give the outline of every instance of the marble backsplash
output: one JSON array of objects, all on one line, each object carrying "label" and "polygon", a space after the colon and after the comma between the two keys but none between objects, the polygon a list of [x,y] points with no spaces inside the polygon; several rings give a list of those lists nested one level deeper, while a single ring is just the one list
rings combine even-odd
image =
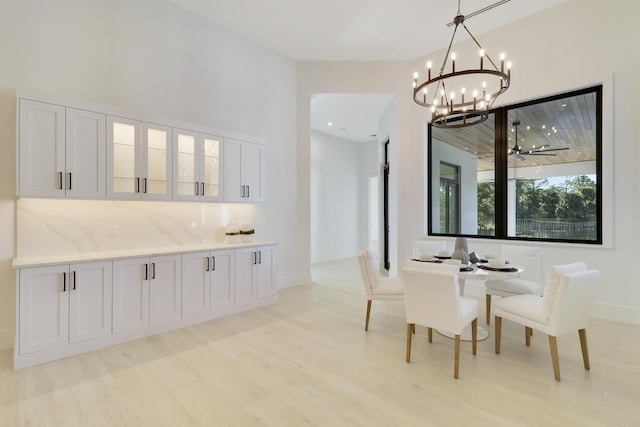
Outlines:
[{"label": "marble backsplash", "polygon": [[256,205],[232,204],[135,201],[114,201],[39,199],[18,199],[17,204],[17,257],[45,256],[135,249],[160,248],[212,242],[219,243],[224,242],[226,225],[247,222],[256,225],[256,237],[259,232],[256,215]]}]

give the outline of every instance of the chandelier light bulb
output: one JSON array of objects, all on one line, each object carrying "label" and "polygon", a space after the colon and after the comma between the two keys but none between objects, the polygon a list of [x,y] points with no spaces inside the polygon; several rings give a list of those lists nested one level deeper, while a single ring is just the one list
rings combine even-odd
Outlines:
[{"label": "chandelier light bulb", "polygon": [[452,53],[451,55],[452,63],[452,72],[455,73],[455,67],[456,53]]},{"label": "chandelier light bulb", "polygon": [[416,79],[417,79],[419,75],[418,76],[418,72],[414,72],[413,76],[415,80]]},{"label": "chandelier light bulb", "polygon": [[482,71],[483,67],[483,61],[485,53],[484,49],[480,49],[479,51],[480,59],[480,68]]}]

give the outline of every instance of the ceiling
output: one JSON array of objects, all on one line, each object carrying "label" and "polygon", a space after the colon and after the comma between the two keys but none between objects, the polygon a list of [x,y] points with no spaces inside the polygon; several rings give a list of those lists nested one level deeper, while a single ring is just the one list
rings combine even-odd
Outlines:
[{"label": "ceiling", "polygon": [[[175,4],[239,35],[283,54],[296,61],[409,61],[446,47],[453,32],[446,26],[457,13],[459,3],[454,0],[229,0],[169,0]],[[465,23],[473,34],[477,35],[559,4],[567,0],[510,0],[500,6],[468,19]],[[499,0],[461,0],[460,11],[464,16],[494,4]],[[456,41],[465,39],[460,33]]]},{"label": "ceiling", "polygon": [[[452,30],[446,26],[458,12],[458,2],[454,0],[289,0],[168,0],[179,6],[230,31],[280,53],[296,61],[410,61],[446,47],[450,41]],[[376,140],[378,120],[393,98],[389,95],[320,94],[312,99],[312,129],[360,142]],[[562,3],[567,0],[508,0],[503,4],[468,19],[465,23],[473,34],[477,35]],[[498,0],[460,0],[460,13],[467,15],[499,2]],[[466,35],[459,31],[455,42],[464,41]]]}]

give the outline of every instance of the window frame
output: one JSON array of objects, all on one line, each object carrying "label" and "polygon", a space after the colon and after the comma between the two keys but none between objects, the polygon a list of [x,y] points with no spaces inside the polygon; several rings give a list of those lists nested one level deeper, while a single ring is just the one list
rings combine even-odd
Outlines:
[{"label": "window frame", "polygon": [[[432,176],[431,172],[433,155],[432,138],[432,124],[428,122],[427,133],[428,137],[427,144],[427,227],[428,235],[439,236],[478,238],[498,240],[549,242],[594,245],[603,245],[603,157],[603,149],[602,145],[603,137],[603,83],[579,89],[508,105],[489,110],[489,114],[494,114],[494,123],[495,147],[494,151],[495,171],[495,235],[489,235],[433,232],[433,215],[440,215],[433,211]],[[595,165],[596,169],[596,198],[597,202],[596,213],[596,239],[592,240],[508,236],[508,155],[509,145],[508,141],[509,131],[508,114],[511,110],[586,94],[594,93],[596,97],[595,113],[596,129],[595,135],[596,153]]]}]

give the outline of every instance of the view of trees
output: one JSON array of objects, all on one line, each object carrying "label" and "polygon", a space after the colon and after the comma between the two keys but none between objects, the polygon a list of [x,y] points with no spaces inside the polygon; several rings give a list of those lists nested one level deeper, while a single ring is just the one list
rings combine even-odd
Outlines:
[{"label": "view of trees", "polygon": [[[596,184],[590,176],[583,175],[564,178],[564,182],[551,184],[548,179],[520,179],[516,181],[516,235],[526,237],[580,239],[586,240],[595,239],[595,229],[597,216]],[[495,187],[493,182],[478,183],[478,207],[479,235],[494,235],[495,205],[494,201]]]}]

